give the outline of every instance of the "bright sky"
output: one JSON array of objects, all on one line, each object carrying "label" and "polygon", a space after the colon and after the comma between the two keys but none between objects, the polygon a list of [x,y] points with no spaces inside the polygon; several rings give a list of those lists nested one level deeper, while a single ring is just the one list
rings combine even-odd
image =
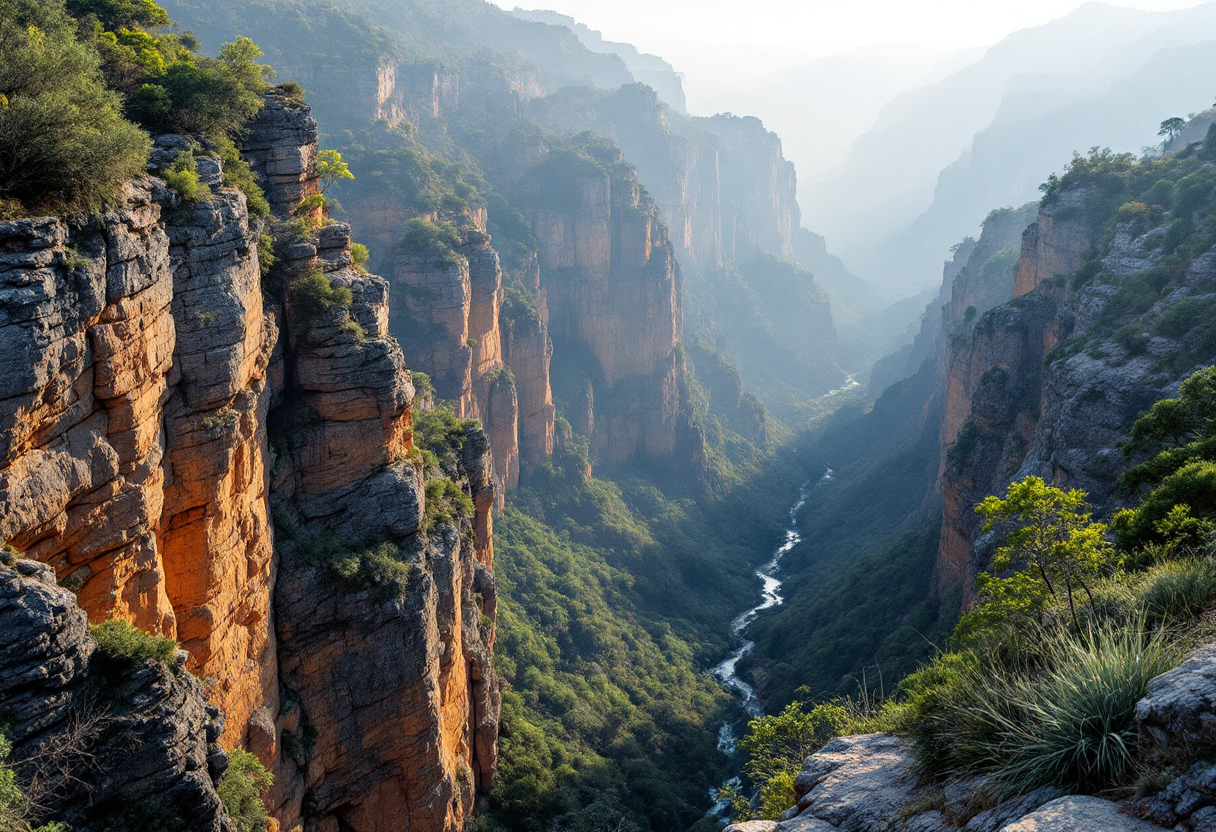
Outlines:
[{"label": "bright sky", "polygon": [[[607,39],[626,42],[668,59],[678,71],[701,76],[718,75],[729,62],[733,73],[761,74],[869,45],[903,43],[945,52],[992,44],[1013,31],[1058,19],[1083,4],[1083,0],[820,0],[492,0],[502,7],[546,8],[569,15],[592,28],[602,31]],[[1198,5],[1198,0],[1112,0],[1112,4],[1151,10],[1165,10]]]}]

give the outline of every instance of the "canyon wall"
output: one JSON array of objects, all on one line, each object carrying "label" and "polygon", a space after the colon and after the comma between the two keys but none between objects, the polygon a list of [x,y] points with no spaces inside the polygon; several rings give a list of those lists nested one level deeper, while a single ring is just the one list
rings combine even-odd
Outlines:
[{"label": "canyon wall", "polygon": [[932,589],[940,597],[962,588],[966,605],[974,602],[974,574],[987,565],[991,543],[982,537],[973,506],[989,494],[1003,493],[1007,484],[1034,474],[1057,486],[1086,491],[1098,517],[1108,517],[1130,497],[1117,491],[1118,476],[1125,466],[1118,444],[1128,435],[1135,419],[1158,399],[1176,394],[1180,381],[1213,358],[1173,338],[1153,335],[1154,325],[1185,299],[1206,296],[1216,267],[1211,254],[1200,255],[1185,271],[1178,287],[1137,314],[1133,331],[1108,323],[1125,314],[1121,285],[1130,285],[1163,261],[1162,228],[1150,228],[1140,221],[1124,221],[1105,240],[1085,209],[1091,192],[1080,185],[1051,196],[1023,237],[1011,302],[979,316],[970,335],[951,344],[948,359],[949,388],[946,424],[943,428],[942,488],[945,507],[941,543]]},{"label": "canyon wall", "polygon": [[[277,271],[263,278],[258,252],[263,222],[249,217],[243,193],[223,187],[219,161],[199,158],[208,197],[189,204],[152,176],[127,184],[116,207],[80,225],[46,217],[0,224],[1,360],[0,535],[27,556],[50,566],[94,623],[114,616],[179,640],[186,669],[203,681],[211,704],[226,720],[209,738],[252,751],[276,773],[272,812],[284,827],[387,830],[408,819],[420,829],[457,830],[491,780],[495,764],[498,687],[490,659],[493,640],[492,517],[494,468],[484,434],[470,433],[458,468],[424,473],[411,444],[411,381],[400,347],[389,334],[388,282],[352,267],[347,225],[325,224],[294,240],[279,236]],[[271,93],[251,132],[246,154],[266,185],[273,213],[284,218],[315,186],[316,125],[305,106]],[[447,475],[474,502],[473,514],[425,529],[426,477]],[[299,298],[293,279],[310,271],[351,293],[352,302],[317,312]],[[360,581],[351,564],[399,564],[382,577]],[[161,136],[152,162],[175,156],[183,140]]]}]

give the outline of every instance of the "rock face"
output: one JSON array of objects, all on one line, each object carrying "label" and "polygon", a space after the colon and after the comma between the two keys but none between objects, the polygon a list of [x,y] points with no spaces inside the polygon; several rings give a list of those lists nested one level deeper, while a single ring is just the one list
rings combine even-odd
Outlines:
[{"label": "rock face", "polygon": [[[207,161],[213,196],[187,205],[154,177],[128,184],[118,207],[82,227],[51,218],[0,223],[0,536],[77,587],[80,606],[94,622],[114,616],[179,640],[186,669],[207,682],[211,712],[190,704],[199,687],[138,676],[158,693],[150,730],[172,731],[176,771],[222,772],[223,752],[194,751],[194,740],[244,746],[276,772],[273,813],[282,826],[382,830],[406,815],[416,830],[456,830],[490,783],[496,762],[498,682],[490,662],[493,640],[492,517],[495,471],[484,435],[471,436],[456,477],[476,508],[461,526],[421,530],[426,501],[422,472],[412,464],[412,383],[401,349],[389,333],[388,282],[352,267],[349,226],[330,222],[280,250],[280,270],[265,293],[257,255],[261,222],[250,218],[241,192],[222,188],[218,161]],[[395,546],[415,553],[425,576],[393,604],[352,604],[358,593],[297,558],[278,588],[278,564],[302,548],[290,540],[277,548],[271,506],[294,535],[331,535],[354,547]],[[283,217],[315,189],[316,124],[303,106],[271,93],[245,147],[255,171],[264,176],[272,212]],[[475,366],[481,377],[501,358],[496,318],[502,290],[495,257],[483,246],[470,284],[472,331],[490,344]],[[318,312],[306,308],[286,282],[310,269],[351,293],[352,303]],[[154,787],[176,795],[141,759],[117,760],[97,800]],[[205,820],[202,799],[183,794],[177,807]],[[283,733],[316,738],[284,748]],[[495,417],[507,407],[486,384]],[[340,682],[351,699],[333,699]]]},{"label": "rock face", "polygon": [[[504,289],[499,257],[484,230],[484,217],[480,217],[481,227],[467,227],[462,231],[463,243],[456,252],[438,252],[400,243],[393,256],[393,285],[397,301],[390,315],[390,327],[401,343],[410,366],[429,373],[438,398],[452,401],[460,419],[480,419],[488,430],[495,457],[499,495],[519,484],[521,417],[516,379],[506,361],[500,321]],[[543,405],[550,402],[547,341],[542,320],[538,334],[541,351],[515,357],[529,381],[529,431],[552,436],[554,413]],[[527,463],[541,463],[552,454],[552,444],[532,441],[528,445]]]},{"label": "rock face", "polygon": [[665,226],[628,165],[619,157],[604,164],[563,151],[538,164],[517,185],[518,200],[537,238],[541,285],[547,298],[548,324],[556,353],[565,355],[561,384],[575,428],[589,437],[598,460],[610,464],[699,454],[699,441],[689,433],[683,391],[685,364],[680,348],[680,273]]},{"label": "rock face", "polygon": [[[1157,400],[1175,393],[1184,377],[1215,358],[1175,340],[1144,335],[1130,341],[1097,325],[1126,278],[1143,273],[1161,261],[1160,228],[1143,228],[1130,223],[1121,226],[1099,260],[1078,271],[1097,240],[1098,231],[1085,225],[1084,190],[1058,194],[1024,235],[1012,302],[979,316],[969,337],[952,342],[947,359],[949,378],[946,422],[943,433],[942,488],[945,510],[933,591],[941,598],[962,587],[965,603],[971,602],[975,572],[984,568],[989,556],[973,508],[985,495],[1002,492],[1008,483],[1035,474],[1060,487],[1086,490],[1098,516],[1109,516],[1126,498],[1116,493],[1117,478],[1125,465],[1117,444],[1127,436],[1136,418]],[[1185,298],[1205,296],[1216,273],[1216,256],[1206,254],[1194,259],[1178,288],[1143,312],[1137,326],[1147,332]]]},{"label": "rock face", "polygon": [[229,832],[233,829],[215,789],[227,766],[227,755],[217,743],[222,723],[218,710],[206,702],[200,683],[184,671],[179,660],[173,668],[147,666],[125,671],[120,681],[106,674],[88,632],[86,616],[71,593],[59,587],[49,566],[21,559],[8,565],[0,560],[0,696],[14,746],[12,761],[22,782],[29,785],[49,818],[79,828],[166,813],[176,816],[190,832]]}]

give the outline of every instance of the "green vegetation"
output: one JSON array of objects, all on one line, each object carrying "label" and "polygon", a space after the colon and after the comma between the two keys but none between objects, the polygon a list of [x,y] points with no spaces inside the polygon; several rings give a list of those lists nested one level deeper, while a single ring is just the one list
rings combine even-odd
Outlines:
[{"label": "green vegetation", "polygon": [[531,832],[589,827],[604,816],[616,827],[649,830],[689,828],[703,813],[706,790],[723,776],[725,759],[715,749],[714,727],[731,706],[731,700],[695,664],[688,644],[633,602],[633,579],[605,549],[575,542],[511,506],[496,525],[495,548],[500,600],[496,664],[511,686],[504,696],[500,743],[500,767],[491,796],[490,827]]},{"label": "green vegetation", "polygon": [[297,308],[308,318],[316,317],[325,313],[335,306],[344,307],[349,306],[353,301],[353,294],[349,288],[335,283],[323,271],[320,267],[316,266],[306,271],[289,284],[290,295]]},{"label": "green vegetation", "polygon": [[1216,522],[1216,367],[1210,367],[1191,376],[1182,384],[1179,397],[1158,401],[1149,412],[1138,419],[1123,450],[1126,458],[1143,460],[1124,475],[1122,483],[1135,493],[1149,491],[1138,507],[1119,512],[1113,521],[1121,546],[1128,550],[1161,543],[1172,549],[1200,544],[1209,538]]},{"label": "green vegetation", "polygon": [[[430,464],[437,465],[445,471],[454,475],[460,451],[470,431],[482,428],[478,420],[463,420],[456,416],[453,405],[448,402],[440,402],[430,409],[415,412],[413,416],[413,433],[415,445],[431,456]],[[414,373],[416,385],[420,376],[429,386],[429,378],[420,373]]]},{"label": "green vegetation", "polygon": [[444,221],[434,222],[421,218],[412,218],[405,223],[401,239],[401,246],[406,249],[431,259],[442,265],[454,265],[459,261],[455,250],[461,243],[460,233],[452,223]]},{"label": "green vegetation", "polygon": [[350,246],[352,265],[356,270],[363,271],[366,264],[370,258],[370,252],[366,245],[358,243],[351,243]]},{"label": "green vegetation", "polygon": [[474,506],[470,497],[464,493],[459,485],[447,478],[428,481],[425,487],[426,504],[422,527],[423,534],[429,534],[440,525],[447,524],[459,528],[462,520],[471,521],[474,511]]},{"label": "green vegetation", "polygon": [[316,158],[316,171],[319,181],[319,191],[322,195],[327,189],[343,180],[354,180],[355,178],[347,163],[343,162],[340,151],[330,149],[319,151]]},{"label": "green vegetation", "polygon": [[124,685],[134,671],[144,668],[157,666],[169,668],[178,647],[174,640],[166,637],[147,634],[125,620],[115,618],[90,626],[90,634],[98,645],[92,663],[96,675],[106,689],[112,691]]},{"label": "green vegetation", "polygon": [[1073,623],[1079,626],[1073,594],[1083,589],[1093,610],[1093,598],[1090,586],[1112,566],[1113,548],[1105,539],[1106,524],[1091,522],[1092,513],[1082,492],[1076,489],[1066,492],[1048,485],[1040,478],[1033,476],[1009,485],[1005,499],[990,495],[975,510],[985,518],[984,534],[998,527],[1011,528],[998,546],[991,562],[991,571],[977,575],[977,588],[982,601],[979,609],[1005,619],[1032,617],[1041,622],[1044,606],[1065,597]]},{"label": "green vegetation", "polygon": [[229,753],[229,765],[218,787],[218,794],[237,832],[264,832],[268,827],[269,817],[261,795],[273,784],[273,777],[254,755],[234,747]]},{"label": "green vegetation", "polygon": [[104,85],[97,52],[77,39],[75,23],[58,5],[27,0],[0,1],[0,202],[8,201],[7,211],[40,211],[65,212],[98,209],[115,191],[119,183],[143,172],[148,152],[148,137],[121,116],[121,97]]},{"label": "green vegetation", "polygon": [[[226,184],[245,190],[254,215],[266,215],[264,199],[231,141],[260,108],[270,68],[255,61],[263,53],[245,36],[222,46],[219,59],[195,55],[199,43],[190,36],[161,32],[171,22],[164,9],[150,0],[73,0],[68,3],[3,0],[0,4],[0,213],[98,211],[112,196],[121,182],[144,173],[148,152],[148,137],[133,121],[153,132],[176,132],[208,139],[226,163]],[[186,200],[206,199],[206,189],[199,187],[191,159],[179,156],[165,177]]]},{"label": "green vegetation", "polygon": [[[818,691],[802,688],[799,700],[776,715],[753,721],[739,747],[750,755],[746,770],[758,791],[754,801],[728,794],[740,819],[756,812],[769,818],[789,804],[791,783],[804,753],[833,735],[882,729],[905,733],[915,738],[919,767],[931,778],[986,775],[994,796],[1004,798],[1049,785],[1084,794],[1134,786],[1140,772],[1134,711],[1150,680],[1178,662],[1187,647],[1211,628],[1205,623],[1216,608],[1216,547],[1211,538],[1216,478],[1208,479],[1202,469],[1216,423],[1216,367],[1191,375],[1176,399],[1162,400],[1138,420],[1123,450],[1130,460],[1140,460],[1124,479],[1130,488],[1147,493],[1137,506],[1116,516],[1117,548],[1108,541],[1106,524],[1093,522],[1083,492],[1055,489],[1034,476],[1010,485],[1004,497],[989,497],[977,507],[989,531],[1001,531],[990,571],[979,577],[979,604],[957,624],[948,647],[901,681],[890,697],[879,706],[851,710],[864,718],[836,718],[835,705],[850,713],[847,700],[825,700]],[[873,705],[862,681],[862,704]]]},{"label": "green vegetation", "polygon": [[210,196],[210,191],[208,187],[199,183],[199,179],[193,154],[188,151],[181,151],[167,170],[162,171],[162,177],[168,186],[174,190],[182,199],[188,202],[197,202],[207,200]]}]

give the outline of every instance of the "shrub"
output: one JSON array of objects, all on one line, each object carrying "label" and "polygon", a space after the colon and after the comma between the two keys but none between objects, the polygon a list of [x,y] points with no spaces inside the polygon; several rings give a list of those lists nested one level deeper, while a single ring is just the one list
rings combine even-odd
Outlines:
[{"label": "shrub", "polygon": [[288,98],[298,101],[302,101],[305,94],[305,89],[298,83],[293,81],[281,82],[276,87],[276,91]]},{"label": "shrub", "polygon": [[1129,784],[1133,778],[1136,741],[1134,711],[1150,680],[1174,665],[1178,656],[1161,631],[1146,633],[1142,621],[1129,626],[1124,622],[1092,624],[1080,634],[1048,630],[1039,631],[1039,650],[1025,653],[1013,664],[995,664],[966,655],[947,661],[941,660],[919,679],[923,686],[914,696],[913,734],[917,737],[920,764],[934,774],[989,774],[1004,794],[1020,794],[1050,784],[1071,791],[1093,791]]},{"label": "shrub", "polygon": [[226,135],[215,140],[223,166],[223,183],[225,187],[234,187],[242,191],[246,197],[248,211],[252,216],[264,219],[270,217],[270,208],[263,191],[257,182],[247,161],[240,155],[240,151],[233,140]]},{"label": "shrub", "polygon": [[457,417],[451,403],[441,403],[429,410],[415,413],[413,424],[414,443],[423,449],[434,454],[448,465],[454,464],[458,454],[471,430],[479,428],[480,424],[475,420],[462,420]]},{"label": "shrub", "polygon": [[237,832],[265,832],[269,824],[269,816],[261,796],[273,783],[273,777],[254,755],[235,747],[229,753],[229,766],[218,788],[218,794]]},{"label": "shrub", "polygon": [[434,259],[442,265],[453,265],[458,262],[455,250],[461,243],[461,238],[455,226],[448,222],[433,222],[420,218],[412,218],[405,223],[401,244],[404,248]]},{"label": "shrub", "polygon": [[102,623],[90,626],[90,634],[98,645],[93,659],[96,676],[105,690],[110,691],[123,685],[133,672],[147,667],[158,666],[169,667],[177,649],[177,643],[169,638],[145,633],[126,621],[119,619],[111,619]]},{"label": "shrub", "polygon": [[120,115],[120,97],[104,87],[96,53],[76,40],[72,21],[53,7],[10,0],[0,0],[0,89],[5,90],[0,111],[0,199],[17,199],[30,211],[66,212],[99,209],[114,193],[121,182],[143,173],[149,146],[148,136]]},{"label": "shrub", "polygon": [[128,666],[157,664],[168,665],[174,656],[178,646],[173,639],[148,634],[123,619],[111,619],[104,622],[90,626],[90,634],[97,643],[98,654],[110,661]]},{"label": "shrub", "polygon": [[180,151],[169,168],[162,172],[162,177],[168,186],[174,190],[184,200],[188,202],[198,202],[210,198],[210,191],[208,187],[200,184],[193,155],[187,151]]},{"label": "shrub", "polygon": [[363,271],[365,265],[368,261],[370,257],[369,249],[366,245],[358,243],[351,243],[350,245],[352,264],[358,270]]},{"label": "shrub", "polygon": [[361,547],[353,546],[329,529],[300,542],[299,554],[306,562],[323,567],[339,580],[347,592],[371,591],[378,600],[401,596],[405,593],[412,570],[410,562],[399,546],[389,541],[383,540]]},{"label": "shrub", "polygon": [[258,254],[260,275],[264,279],[268,276],[277,259],[274,253],[274,238],[268,234],[260,234],[258,242]]},{"label": "shrub", "polygon": [[302,313],[307,317],[314,317],[322,314],[335,306],[349,306],[354,299],[350,288],[334,284],[330,278],[326,276],[320,267],[314,267],[290,283],[290,293],[293,300]]},{"label": "shrub", "polygon": [[474,506],[471,499],[456,483],[449,479],[438,479],[427,482],[425,490],[426,502],[422,530],[427,535],[440,525],[444,524],[459,525],[461,520],[471,518],[474,512]]}]

